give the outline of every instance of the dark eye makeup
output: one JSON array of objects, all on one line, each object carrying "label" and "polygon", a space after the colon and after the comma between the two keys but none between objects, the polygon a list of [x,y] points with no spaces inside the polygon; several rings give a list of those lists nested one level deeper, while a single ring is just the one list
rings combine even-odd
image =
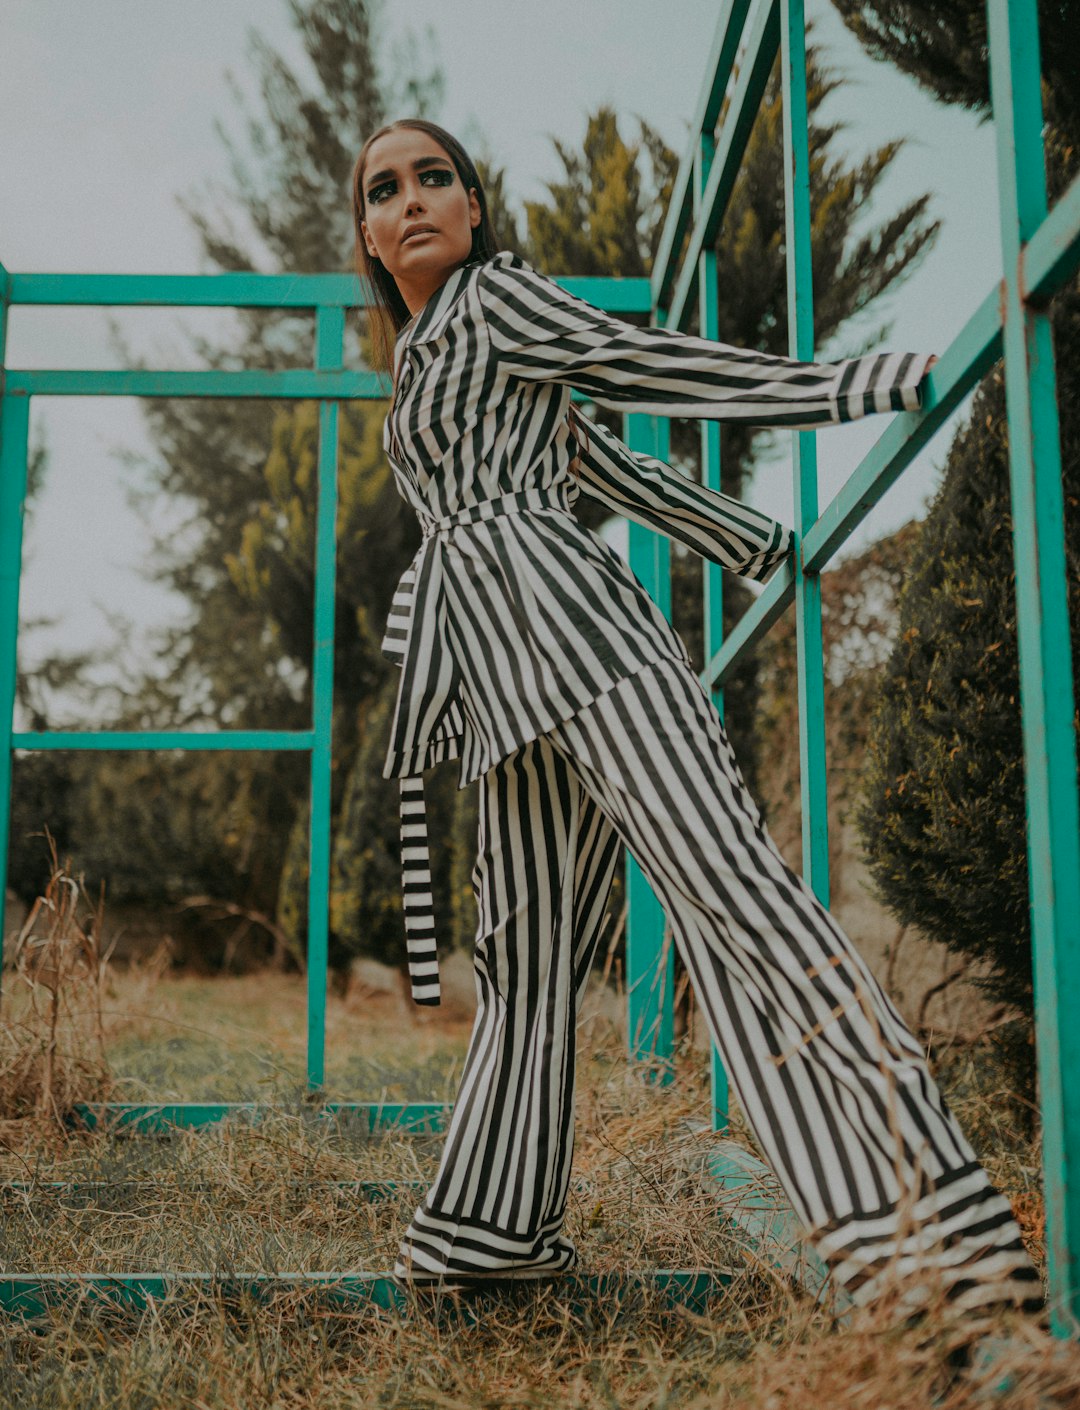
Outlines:
[{"label": "dark eye makeup", "polygon": [[[440,186],[447,186],[452,184],[454,175],[451,170],[444,168],[433,168],[420,173],[421,184],[425,182],[428,177],[434,178],[433,184]],[[388,195],[393,193],[397,185],[396,181],[386,181],[372,188],[367,197],[368,202],[372,204],[380,203]]]}]

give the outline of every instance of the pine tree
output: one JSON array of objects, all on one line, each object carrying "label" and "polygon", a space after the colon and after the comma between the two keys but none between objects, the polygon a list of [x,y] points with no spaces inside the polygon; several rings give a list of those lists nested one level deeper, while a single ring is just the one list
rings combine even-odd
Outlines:
[{"label": "pine tree", "polygon": [[[990,104],[987,0],[950,0],[946,6],[935,0],[832,0],[845,23],[874,58],[890,62],[944,102],[957,104],[980,113],[989,113]],[[1075,0],[1038,0],[1038,15],[1042,71],[1045,87],[1045,117],[1054,129],[1074,133],[1080,131],[1080,4]]]}]

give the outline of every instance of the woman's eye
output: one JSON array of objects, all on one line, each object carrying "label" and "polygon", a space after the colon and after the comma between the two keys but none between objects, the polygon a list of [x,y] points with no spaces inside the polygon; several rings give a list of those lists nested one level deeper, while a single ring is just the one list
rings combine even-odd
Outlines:
[{"label": "woman's eye", "polygon": [[[453,172],[443,169],[434,169],[420,173],[421,184],[427,182],[428,177],[434,179],[429,184],[443,186],[451,184],[453,180]],[[379,204],[396,190],[396,181],[387,181],[373,188],[368,195],[368,202],[372,204]]]}]

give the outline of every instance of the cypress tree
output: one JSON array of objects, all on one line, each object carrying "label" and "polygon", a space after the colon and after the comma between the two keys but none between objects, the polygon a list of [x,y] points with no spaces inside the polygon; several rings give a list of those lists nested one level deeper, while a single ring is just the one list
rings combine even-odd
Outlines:
[{"label": "cypress tree", "polygon": [[[1032,991],[1025,810],[1012,535],[1003,370],[1000,365],[980,385],[967,422],[950,447],[942,483],[918,535],[899,600],[897,640],[882,677],[872,725],[860,826],[879,893],[901,920],[918,926],[950,949],[983,962],[986,973],[975,980],[992,997],[1031,1015]],[[1080,522],[1075,510],[1080,490],[1080,426],[1074,398],[1064,413],[1068,548],[1072,622],[1080,620]],[[1080,301],[1075,294],[1061,306],[1055,327],[1058,356],[1064,364],[1080,355]]]}]

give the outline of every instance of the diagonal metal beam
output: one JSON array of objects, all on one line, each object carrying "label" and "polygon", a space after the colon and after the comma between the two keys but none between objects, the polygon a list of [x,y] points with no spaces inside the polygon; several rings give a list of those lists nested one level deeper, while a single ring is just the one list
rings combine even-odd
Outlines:
[{"label": "diagonal metal beam", "polygon": [[1080,175],[1069,186],[1020,252],[1020,287],[1029,304],[1038,304],[1047,300],[1072,277],[1080,266]]},{"label": "diagonal metal beam", "polygon": [[702,90],[690,122],[690,138],[676,174],[661,236],[654,261],[651,282],[651,303],[656,308],[665,303],[675,278],[679,254],[690,218],[695,214],[695,175],[702,136],[707,134],[710,141],[718,120],[750,6],[750,0],[732,0],[715,35]]},{"label": "diagonal metal beam", "polygon": [[757,0],[748,28],[748,54],[735,86],[701,203],[701,212],[690,232],[681,272],[676,283],[665,325],[673,329],[683,329],[691,317],[699,272],[699,259],[703,251],[716,241],[769,76],[778,53],[780,38],[779,0]]}]

